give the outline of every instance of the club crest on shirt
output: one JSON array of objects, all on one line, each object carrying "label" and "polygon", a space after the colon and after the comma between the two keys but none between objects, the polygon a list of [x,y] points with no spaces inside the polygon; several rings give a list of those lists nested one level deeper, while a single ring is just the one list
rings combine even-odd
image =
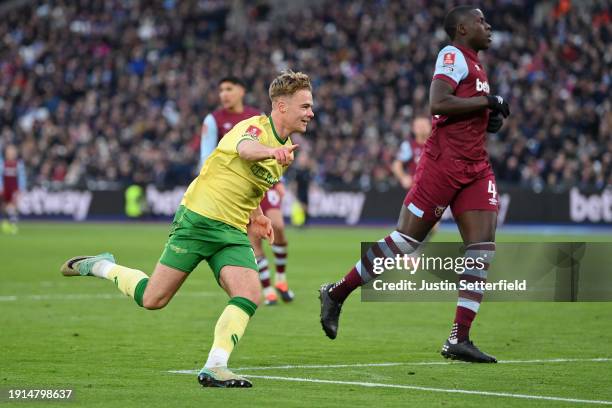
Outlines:
[{"label": "club crest on shirt", "polygon": [[443,214],[446,208],[447,207],[441,206],[436,206],[434,213],[436,217],[442,217]]},{"label": "club crest on shirt", "polygon": [[443,65],[445,66],[454,65],[455,63],[455,53],[453,52],[448,52],[443,55]]},{"label": "club crest on shirt", "polygon": [[258,138],[261,133],[261,129],[258,128],[258,127],[251,125],[246,130],[244,136],[248,136],[254,138]]}]

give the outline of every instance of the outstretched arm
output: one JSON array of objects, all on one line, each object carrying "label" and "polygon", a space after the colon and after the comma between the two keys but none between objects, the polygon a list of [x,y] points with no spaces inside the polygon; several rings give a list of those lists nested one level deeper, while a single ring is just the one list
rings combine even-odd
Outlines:
[{"label": "outstretched arm", "polygon": [[238,144],[237,149],[239,155],[242,159],[250,161],[259,161],[273,158],[276,159],[279,164],[286,166],[292,163],[294,158],[293,152],[299,145],[291,145],[284,147],[272,148],[252,140],[243,140]]}]

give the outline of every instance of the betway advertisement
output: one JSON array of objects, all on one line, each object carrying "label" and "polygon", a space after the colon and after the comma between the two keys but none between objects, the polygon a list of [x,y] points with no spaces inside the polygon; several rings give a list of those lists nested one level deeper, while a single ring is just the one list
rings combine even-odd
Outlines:
[{"label": "betway advertisement", "polygon": [[[152,185],[131,187],[118,191],[100,191],[70,190],[52,191],[41,188],[36,188],[21,194],[18,204],[19,213],[25,218],[55,218],[79,221],[113,219],[139,219],[148,220],[172,217],[187,187],[181,185],[171,189],[160,189]],[[601,225],[612,224],[612,188],[597,192],[587,192],[574,188],[567,192],[535,192],[516,187],[499,187],[499,223],[511,224],[516,223],[567,224]],[[308,210],[312,221],[350,225],[380,223],[395,223],[406,192],[398,188],[382,192],[372,191],[325,190],[318,186],[312,186],[309,192]],[[288,188],[283,203],[283,211],[288,217],[296,198]],[[448,207],[441,219],[453,219]]]}]

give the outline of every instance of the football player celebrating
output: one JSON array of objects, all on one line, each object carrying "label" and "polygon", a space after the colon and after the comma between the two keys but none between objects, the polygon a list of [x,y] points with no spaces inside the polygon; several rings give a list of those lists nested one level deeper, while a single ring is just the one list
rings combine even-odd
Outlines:
[{"label": "football player celebrating", "polygon": [[259,204],[265,192],[278,181],[294,158],[293,152],[298,146],[291,143],[290,135],[295,132],[304,133],[309,122],[314,117],[311,82],[307,75],[290,71],[280,74],[268,88],[273,110],[269,116],[256,116],[241,122],[225,135],[208,159],[197,178],[190,184],[176,213],[167,242],[151,277],[141,271],[117,264],[110,253],[93,256],[78,256],[65,261],[60,270],[66,276],[95,276],[113,281],[118,289],[135,300],[138,305],[151,310],[165,307],[189,275],[201,261],[207,260],[217,282],[230,298],[215,327],[213,343],[207,361],[197,377],[201,385],[207,387],[251,387],[250,381],[228,370],[228,361],[234,348],[241,338],[260,301],[261,291],[256,262],[246,231],[249,223],[258,237],[275,241],[270,220],[262,214]]}]

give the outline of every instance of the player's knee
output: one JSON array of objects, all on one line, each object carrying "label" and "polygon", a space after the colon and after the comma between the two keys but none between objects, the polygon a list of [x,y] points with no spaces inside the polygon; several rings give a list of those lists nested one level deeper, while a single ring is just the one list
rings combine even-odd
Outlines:
[{"label": "player's knee", "polygon": [[250,298],[248,299],[251,300],[256,306],[260,306],[261,300],[261,292],[258,291],[258,293]]},{"label": "player's knee", "polygon": [[247,289],[245,289],[243,293],[243,297],[247,298],[258,306],[260,305],[261,299],[261,288],[259,283],[259,281],[257,285],[253,285]]},{"label": "player's knee", "polygon": [[250,284],[248,288],[246,287],[239,291],[234,293],[234,296],[244,297],[254,303],[259,307],[261,300],[261,287],[258,281],[257,284],[251,285]]},{"label": "player's knee", "polygon": [[161,309],[167,305],[169,301],[169,297],[151,296],[147,296],[146,291],[143,297],[143,308],[150,310],[156,310]]}]

